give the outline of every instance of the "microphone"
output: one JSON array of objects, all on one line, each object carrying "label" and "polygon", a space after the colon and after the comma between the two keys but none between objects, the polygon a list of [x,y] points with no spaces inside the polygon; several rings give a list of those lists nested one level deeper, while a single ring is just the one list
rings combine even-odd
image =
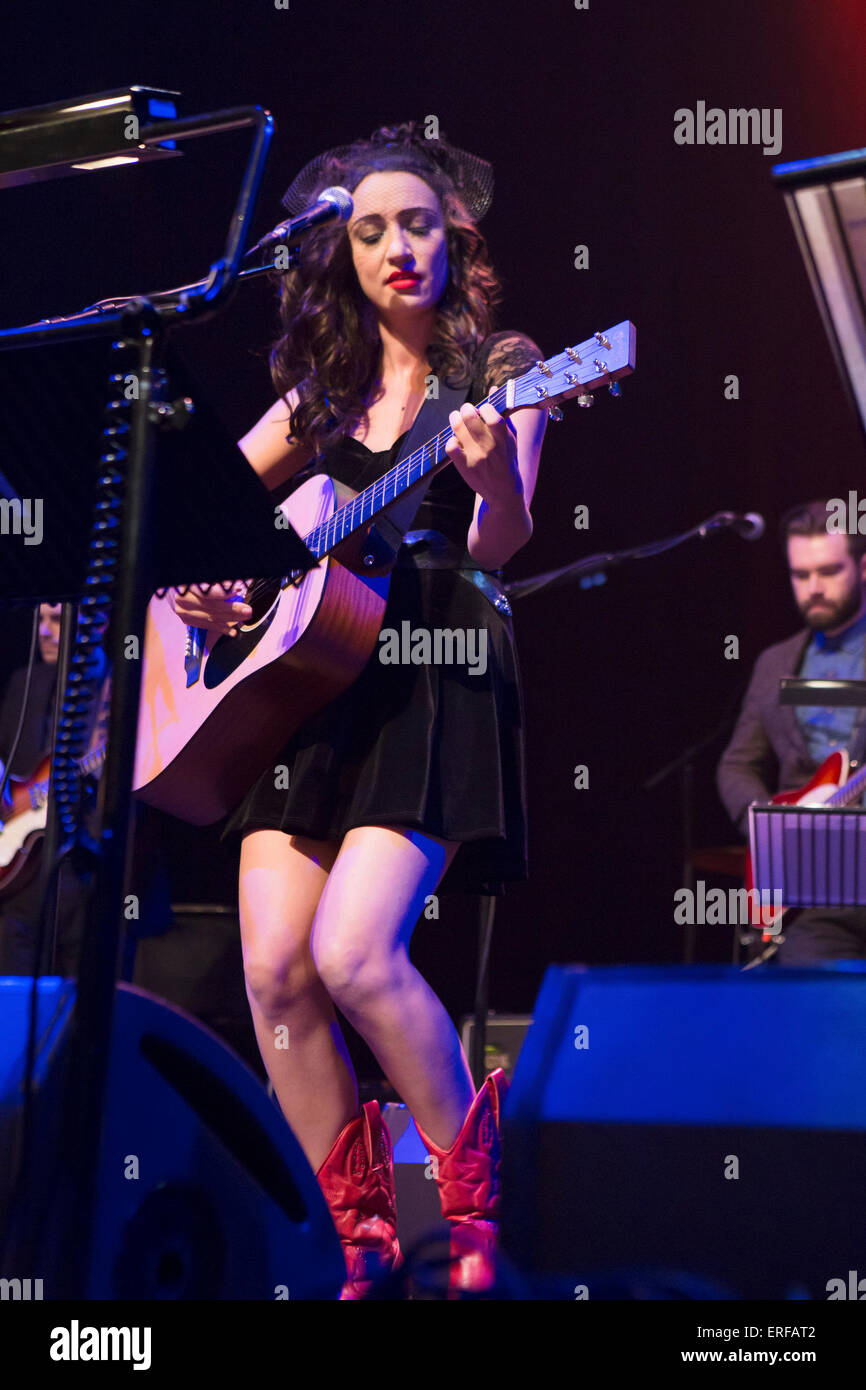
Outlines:
[{"label": "microphone", "polygon": [[727,511],[717,513],[701,526],[701,533],[728,528],[732,529],[744,539],[751,541],[759,539],[764,533],[766,528],[764,518],[756,512],[738,513]]},{"label": "microphone", "polygon": [[290,244],[311,229],[334,220],[347,222],[354,208],[352,197],[345,188],[334,186],[323,190],[316,202],[295,217],[279,224],[263,237],[247,252],[247,256],[278,243]]}]

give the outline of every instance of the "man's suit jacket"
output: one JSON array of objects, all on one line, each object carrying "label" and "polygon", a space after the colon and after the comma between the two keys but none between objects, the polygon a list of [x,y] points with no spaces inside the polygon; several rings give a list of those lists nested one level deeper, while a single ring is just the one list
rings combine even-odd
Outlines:
[{"label": "man's suit jacket", "polygon": [[744,835],[748,835],[748,806],[752,801],[767,800],[778,791],[796,788],[808,780],[817,766],[810,755],[793,707],[779,703],[780,680],[797,674],[812,634],[809,629],[804,628],[793,636],[764,650],[757,659],[734,732],[717,768],[717,786],[722,800],[732,818]]}]

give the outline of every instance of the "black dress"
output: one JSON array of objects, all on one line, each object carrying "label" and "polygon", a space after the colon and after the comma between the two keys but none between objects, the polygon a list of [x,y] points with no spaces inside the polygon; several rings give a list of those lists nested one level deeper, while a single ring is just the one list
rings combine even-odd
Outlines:
[{"label": "black dress", "polygon": [[[400,631],[406,619],[413,628],[475,630],[478,646],[467,650],[467,664],[383,664],[379,644],[356,682],[297,732],[274,762],[288,767],[288,787],[277,788],[272,764],[230,817],[223,835],[244,834],[265,828],[335,840],[351,828],[371,824],[398,825],[462,843],[439,890],[498,894],[504,883],[527,878],[527,855],[522,697],[511,619],[497,612],[489,598],[456,569],[419,568],[404,545],[392,576],[382,628]],[[439,531],[464,551],[476,495],[451,465],[436,475],[410,528]],[[486,339],[475,362],[470,401],[475,405],[510,376],[521,374],[544,354],[522,334],[498,333]],[[359,491],[392,467],[404,435],[389,450],[374,452],[350,437],[323,453],[312,472],[323,472]]]}]

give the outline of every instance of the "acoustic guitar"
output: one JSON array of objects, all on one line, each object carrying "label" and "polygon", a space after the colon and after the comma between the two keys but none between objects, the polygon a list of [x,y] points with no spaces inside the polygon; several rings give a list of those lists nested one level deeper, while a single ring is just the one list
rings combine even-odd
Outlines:
[{"label": "acoustic guitar", "polygon": [[[182,625],[164,593],[157,593],[148,605],[133,789],[138,798],[193,824],[210,824],[234,808],[296,730],[357,679],[374,650],[385,610],[394,554],[386,561],[376,554],[375,518],[422,479],[448,465],[445,447],[453,432],[448,427],[405,458],[369,487],[357,494],[323,474],[308,479],[275,510],[275,525],[293,527],[319,562],[305,574],[297,571],[281,579],[254,581],[245,596],[254,613],[234,637]],[[558,403],[577,396],[579,404],[591,404],[593,392],[604,385],[619,395],[618,380],[634,370],[636,334],[630,321],[624,321],[505,382],[485,398],[504,417],[526,407],[546,408],[559,419]]]}]

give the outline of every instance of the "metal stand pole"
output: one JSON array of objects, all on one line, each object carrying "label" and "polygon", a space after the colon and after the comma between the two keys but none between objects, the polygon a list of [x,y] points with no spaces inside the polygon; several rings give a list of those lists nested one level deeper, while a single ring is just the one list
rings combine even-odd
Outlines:
[{"label": "metal stand pole", "polygon": [[[681,808],[682,830],[682,883],[692,896],[694,902],[695,872],[692,860],[693,848],[693,825],[694,763],[690,757],[683,762],[681,772]],[[695,927],[693,923],[685,925],[683,947],[683,960],[685,964],[693,964],[695,952]]]},{"label": "metal stand pole", "polygon": [[474,1025],[469,1063],[476,1089],[480,1089],[487,1074],[485,1063],[486,1045],[486,1033],[489,993],[489,962],[496,902],[494,895],[479,898],[479,953],[474,1012]]}]

